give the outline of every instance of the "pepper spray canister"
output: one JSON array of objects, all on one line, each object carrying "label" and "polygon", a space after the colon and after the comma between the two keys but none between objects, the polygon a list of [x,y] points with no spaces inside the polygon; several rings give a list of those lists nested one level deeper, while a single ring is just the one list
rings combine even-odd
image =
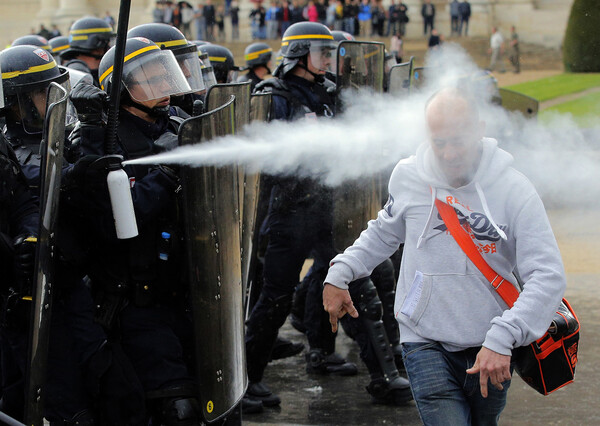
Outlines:
[{"label": "pepper spray canister", "polygon": [[122,167],[121,162],[109,164],[109,172],[107,176],[107,181],[115,225],[117,238],[122,239],[128,239],[138,236],[138,231],[131,193],[129,177]]}]

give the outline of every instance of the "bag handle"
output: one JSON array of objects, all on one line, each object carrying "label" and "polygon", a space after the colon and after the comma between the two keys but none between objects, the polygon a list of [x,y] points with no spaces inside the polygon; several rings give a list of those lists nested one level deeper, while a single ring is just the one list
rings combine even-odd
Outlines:
[{"label": "bag handle", "polygon": [[[469,234],[461,226],[454,208],[436,198],[435,203],[442,219],[446,225],[450,233],[467,256],[485,277],[507,305],[511,308],[518,297],[519,293],[512,283],[504,278],[493,270],[484,259]],[[505,283],[506,281],[507,285],[501,285]]]}]

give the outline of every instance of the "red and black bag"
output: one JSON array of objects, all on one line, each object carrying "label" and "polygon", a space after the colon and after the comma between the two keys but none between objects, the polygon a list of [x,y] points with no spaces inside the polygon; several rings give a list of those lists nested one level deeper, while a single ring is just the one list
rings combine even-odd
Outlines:
[{"label": "red and black bag", "polygon": [[[567,300],[563,299],[547,332],[538,340],[526,346],[513,349],[513,359],[516,371],[525,382],[541,394],[546,395],[568,384],[573,382],[576,367],[580,328],[580,323]],[[518,290],[508,281],[494,271],[483,258],[468,233],[461,227],[454,208],[436,199],[436,206],[449,231],[458,244],[473,263],[483,274],[508,306],[512,307],[519,294]]]}]

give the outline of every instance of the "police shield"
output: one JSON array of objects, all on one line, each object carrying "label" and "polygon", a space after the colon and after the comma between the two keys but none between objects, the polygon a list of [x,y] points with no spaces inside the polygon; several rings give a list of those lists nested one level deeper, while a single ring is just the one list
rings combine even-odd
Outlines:
[{"label": "police shield", "polygon": [[[182,171],[183,187],[183,205],[188,271],[195,341],[195,362],[198,385],[198,396],[204,420],[212,422],[224,417],[239,403],[247,387],[243,316],[238,199],[238,177],[237,168],[232,166],[219,167],[207,166],[200,168],[183,167]],[[218,108],[203,115],[185,120],[179,129],[179,141],[181,145],[208,141],[234,132],[234,96],[230,96],[229,100]]]},{"label": "police shield", "polygon": [[[258,257],[259,231],[267,213],[270,194],[270,187],[267,182],[260,178],[260,173],[244,175],[244,211],[242,227],[242,273],[244,288],[246,317],[261,289],[254,280],[257,268]],[[270,120],[271,98],[271,93],[251,95],[250,114],[252,122],[266,122]]]},{"label": "police shield", "polygon": [[412,72],[411,85],[412,88],[418,89],[422,88],[426,84],[426,80],[427,74],[429,68],[427,67],[415,67]]},{"label": "police shield", "polygon": [[[334,190],[334,243],[337,250],[342,251],[354,242],[369,220],[375,217],[381,206],[380,184],[381,178],[378,174],[343,183]],[[367,42],[343,41],[338,45],[337,60],[337,67],[338,97],[336,101],[336,113],[340,113],[343,109],[341,102],[344,98],[346,92],[363,88],[378,93],[383,93],[384,62],[385,58],[383,43]],[[372,149],[381,149],[375,145]]]},{"label": "police shield", "polygon": [[517,111],[522,113],[527,118],[532,118],[537,116],[539,109],[539,101],[526,95],[504,88],[500,88],[499,92],[501,99],[501,104],[503,108],[509,111]]},{"label": "police shield", "polygon": [[[238,167],[239,196],[238,194],[240,217],[242,258],[243,286],[244,295],[247,284],[247,273],[249,261],[250,247],[254,222],[256,214],[256,202],[258,187],[258,175],[246,175],[243,165]],[[237,83],[218,84],[210,88],[207,94],[206,100],[208,111],[215,109],[224,104],[228,100],[231,95],[235,95],[235,132],[238,133],[251,121],[251,107],[250,82]],[[254,101],[254,108],[265,107]],[[261,121],[267,120],[265,116]]]},{"label": "police shield", "polygon": [[413,68],[414,59],[412,56],[410,60],[411,61],[395,65],[389,70],[388,85],[388,92],[397,97],[405,96],[410,93],[411,85],[411,79]]},{"label": "police shield", "polygon": [[32,311],[30,331],[26,385],[25,423],[29,425],[43,425],[43,406],[45,395],[44,383],[45,383],[50,331],[50,321],[52,302],[52,288],[54,284],[54,259],[61,178],[65,132],[65,123],[67,104],[67,91],[57,83],[51,83],[48,89],[47,110],[43,132],[40,192],[40,221],[36,254],[36,263],[32,301]]},{"label": "police shield", "polygon": [[343,98],[343,93],[349,90],[370,89],[378,93],[383,92],[384,73],[385,53],[384,44],[377,42],[369,42],[347,41],[345,40],[340,42],[337,48],[336,63],[336,82],[338,95],[336,101],[336,113],[339,113],[343,108],[340,96]]}]

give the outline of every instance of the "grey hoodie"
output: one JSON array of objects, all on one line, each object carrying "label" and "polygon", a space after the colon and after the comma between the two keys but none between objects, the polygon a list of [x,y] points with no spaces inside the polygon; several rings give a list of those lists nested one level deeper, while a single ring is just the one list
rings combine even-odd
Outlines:
[{"label": "grey hoodie", "polygon": [[[400,326],[401,342],[439,342],[449,350],[454,351],[482,345],[500,354],[510,355],[513,348],[530,343],[544,334],[562,298],[566,283],[561,257],[542,202],[529,180],[511,167],[513,156],[497,147],[496,140],[485,138],[481,140],[482,152],[480,163],[471,181],[461,188],[453,188],[447,182],[428,144],[420,145],[416,155],[399,162],[390,177],[388,202],[351,247],[333,259],[325,281],[343,289],[353,280],[370,275],[374,268],[396,251],[400,243],[405,243],[395,303],[395,314]],[[514,282],[513,271],[518,271],[525,288],[510,310],[485,278],[468,258],[448,231],[435,206],[435,198],[454,206],[462,226],[467,227],[486,262],[500,275]]]}]

